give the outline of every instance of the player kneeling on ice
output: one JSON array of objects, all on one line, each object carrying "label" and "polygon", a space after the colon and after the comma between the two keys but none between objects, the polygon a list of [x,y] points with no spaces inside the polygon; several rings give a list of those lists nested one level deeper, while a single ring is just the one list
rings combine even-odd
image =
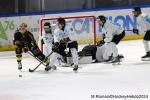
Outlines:
[{"label": "player kneeling on ice", "polygon": [[58,29],[55,29],[54,34],[54,44],[52,48],[53,52],[54,51],[53,55],[52,59],[53,58],[51,62],[53,66],[57,66],[60,62],[61,61],[60,58],[66,61],[66,55],[64,50],[67,48],[69,48],[71,53],[74,66],[73,70],[75,71],[78,70],[78,56],[77,51],[78,47],[77,38],[75,33],[74,30],[70,24],[66,24],[66,23],[65,19],[61,18],[60,18],[56,21],[58,21]]},{"label": "player kneeling on ice", "polygon": [[146,32],[145,36],[144,37],[143,42],[146,53],[147,54],[141,57],[143,59],[141,60],[146,60],[150,59],[150,49],[149,45],[150,37],[150,16],[149,16],[146,14],[142,13],[141,8],[137,7],[136,7],[134,8],[133,9],[133,14],[137,19],[137,24],[138,28],[137,29],[133,29],[133,31],[135,34],[139,34],[139,31],[141,31],[141,33],[145,33]]},{"label": "player kneeling on ice", "polygon": [[45,56],[48,56],[52,50],[53,39],[54,41],[51,27],[51,24],[49,22],[45,22],[44,25],[44,30],[42,38],[43,48],[44,51],[43,52]]},{"label": "player kneeling on ice", "polygon": [[18,69],[21,70],[22,68],[22,62],[21,64],[22,57],[22,53],[25,52],[25,53],[29,51],[36,57],[40,60],[43,61],[47,68],[48,66],[49,68],[49,62],[47,58],[43,54],[38,47],[34,38],[32,34],[32,33],[27,30],[27,25],[26,23],[22,23],[19,28],[20,29],[16,31],[14,35],[14,45],[16,45],[16,49],[15,49],[17,61],[18,63]]},{"label": "player kneeling on ice", "polygon": [[108,55],[110,56],[108,60],[106,61],[109,61],[111,63],[115,63],[120,62],[120,60],[118,54],[118,50],[116,45],[122,40],[125,35],[125,32],[123,28],[112,23],[107,21],[106,20],[105,16],[101,15],[102,16],[98,16],[98,22],[99,24],[102,28],[102,30],[105,36],[104,41],[105,48],[105,52],[104,55],[105,53],[108,57]]}]

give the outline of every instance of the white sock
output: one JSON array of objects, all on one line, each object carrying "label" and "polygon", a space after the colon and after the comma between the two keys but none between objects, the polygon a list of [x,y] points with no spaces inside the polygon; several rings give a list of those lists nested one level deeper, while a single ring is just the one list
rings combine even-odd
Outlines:
[{"label": "white sock", "polygon": [[144,47],[146,52],[149,52],[150,51],[149,42],[150,41],[143,40]]}]

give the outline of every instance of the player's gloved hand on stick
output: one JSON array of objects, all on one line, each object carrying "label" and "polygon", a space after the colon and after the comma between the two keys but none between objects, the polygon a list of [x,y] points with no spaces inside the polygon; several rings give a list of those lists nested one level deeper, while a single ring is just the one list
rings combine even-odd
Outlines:
[{"label": "player's gloved hand on stick", "polygon": [[139,35],[139,30],[137,29],[133,29],[133,33]]},{"label": "player's gloved hand on stick", "polygon": [[15,45],[19,47],[21,47],[21,42],[19,41],[15,41]]},{"label": "player's gloved hand on stick", "polygon": [[42,38],[41,43],[41,44],[45,44]]},{"label": "player's gloved hand on stick", "polygon": [[106,36],[103,32],[102,37],[104,40],[106,37]]},{"label": "player's gloved hand on stick", "polygon": [[102,40],[98,42],[97,41],[97,45],[99,45],[100,46],[104,44],[105,42],[106,41]]},{"label": "player's gloved hand on stick", "polygon": [[52,51],[55,52],[59,51],[59,43],[57,42],[53,44],[55,45],[52,46]]},{"label": "player's gloved hand on stick", "polygon": [[66,43],[70,41],[69,37],[65,38],[64,40]]}]

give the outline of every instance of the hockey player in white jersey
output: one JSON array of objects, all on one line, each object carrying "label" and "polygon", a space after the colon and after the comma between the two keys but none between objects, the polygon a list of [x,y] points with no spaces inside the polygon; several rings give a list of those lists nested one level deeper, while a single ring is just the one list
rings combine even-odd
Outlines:
[{"label": "hockey player in white jersey", "polygon": [[110,59],[107,60],[110,61],[112,63],[120,62],[120,60],[118,56],[118,50],[116,45],[122,40],[125,35],[125,32],[123,28],[112,23],[107,21],[106,20],[105,16],[101,15],[102,16],[98,16],[98,22],[99,24],[102,28],[103,32],[105,36],[104,40],[105,44],[104,43],[105,47],[105,50],[104,55],[108,56],[109,54],[110,58]]},{"label": "hockey player in white jersey", "polygon": [[43,48],[45,56],[48,56],[52,50],[53,36],[51,28],[51,24],[49,22],[45,22],[44,25],[44,30],[42,38]]},{"label": "hockey player in white jersey", "polygon": [[137,7],[133,8],[133,13],[132,11],[133,15],[137,18],[137,29],[133,29],[133,32],[137,34],[141,33],[145,33],[145,35],[143,41],[144,46],[146,53],[147,54],[141,57],[143,61],[144,60],[147,60],[147,57],[149,60],[150,56],[150,48],[149,44],[150,38],[150,16],[149,16],[146,14],[142,13],[141,8]]},{"label": "hockey player in white jersey", "polygon": [[51,63],[53,63],[52,66],[57,66],[60,61],[58,58],[62,58],[61,59],[65,56],[65,54],[64,50],[67,48],[69,48],[72,55],[72,58],[74,66],[73,70],[75,71],[78,70],[78,56],[77,52],[78,48],[77,38],[75,33],[74,30],[70,24],[66,24],[66,21],[62,18],[60,18],[56,21],[58,21],[58,29],[55,29],[54,34],[54,45],[52,49],[54,53],[53,54],[52,60]]}]

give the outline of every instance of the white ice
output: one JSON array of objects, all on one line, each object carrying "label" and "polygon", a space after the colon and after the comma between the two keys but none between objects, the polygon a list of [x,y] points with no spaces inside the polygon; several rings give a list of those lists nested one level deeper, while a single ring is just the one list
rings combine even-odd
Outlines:
[{"label": "white ice", "polygon": [[[23,68],[22,72],[17,70],[17,64],[14,51],[8,52],[0,52],[0,100],[126,100],[124,99],[109,99],[91,98],[91,95],[133,95],[150,95],[150,61],[141,61],[141,56],[145,55],[144,46],[143,48],[142,40],[136,40],[134,41],[125,41],[121,42],[118,46],[119,52],[125,56],[125,58],[121,65],[114,66],[110,64],[105,64],[101,63],[81,65],[79,66],[83,67],[79,69],[78,73],[74,73],[71,68],[59,68],[55,71],[45,72],[44,70],[44,66],[40,66],[36,71],[32,73],[28,72],[28,68],[33,68],[39,63],[27,54],[24,54],[23,59]],[[150,96],[149,99],[125,99],[128,100],[150,100]],[[19,77],[20,74],[23,77]]]}]

